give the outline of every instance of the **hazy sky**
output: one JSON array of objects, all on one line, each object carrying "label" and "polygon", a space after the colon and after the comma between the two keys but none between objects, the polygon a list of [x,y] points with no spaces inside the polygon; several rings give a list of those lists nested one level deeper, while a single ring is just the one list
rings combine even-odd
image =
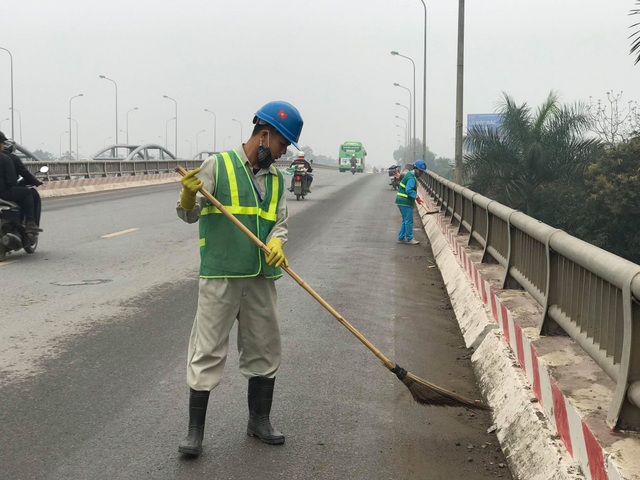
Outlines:
[{"label": "hazy sky", "polygon": [[[407,117],[407,110],[394,104],[409,105],[409,92],[392,85],[397,82],[413,90],[413,69],[410,60],[389,55],[393,49],[413,59],[416,65],[417,137],[422,138],[422,101],[424,9],[420,0],[181,0],[112,0],[104,2],[71,0],[22,0],[3,3],[0,45],[13,54],[16,139],[32,150],[44,149],[56,154],[68,150],[69,102],[74,95],[85,94],[72,100],[72,116],[78,123],[80,156],[88,156],[115,140],[115,87],[100,74],[113,79],[118,85],[118,129],[125,131],[128,116],[130,143],[164,143],[168,125],[169,149],[174,150],[173,102],[162,96],[171,96],[178,102],[178,154],[182,158],[213,146],[213,116],[205,108],[217,114],[217,149],[234,147],[249,137],[254,112],[267,101],[283,99],[297,106],[306,122],[299,143],[312,148],[314,153],[337,157],[337,147],[344,140],[361,140],[367,148],[371,165],[388,166],[404,132],[395,116]],[[605,98],[607,90],[623,91],[623,100],[640,100],[640,65],[635,66],[629,53],[633,0],[466,0],[464,124],[468,113],[492,113],[504,90],[519,102],[537,106],[555,89],[565,102]],[[457,22],[457,0],[427,0],[427,144],[438,156],[454,157]],[[10,55],[0,50],[0,128],[10,137]],[[118,133],[120,143],[127,139],[125,132]]]}]

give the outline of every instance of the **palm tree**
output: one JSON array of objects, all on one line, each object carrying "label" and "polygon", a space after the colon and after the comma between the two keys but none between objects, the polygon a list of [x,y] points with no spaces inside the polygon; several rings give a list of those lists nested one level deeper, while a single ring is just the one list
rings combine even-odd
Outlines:
[{"label": "palm tree", "polygon": [[511,97],[503,92],[504,99],[498,106],[498,111],[502,116],[502,126],[498,129],[487,126],[475,126],[470,129],[464,141],[468,151],[465,157],[465,172],[470,188],[491,198],[528,214],[533,213],[535,195],[541,187],[556,181],[576,180],[589,163],[595,150],[599,145],[599,140],[592,138],[584,139],[583,134],[588,131],[591,121],[583,104],[571,106],[561,105],[556,94],[552,91],[546,100],[534,113],[527,104],[517,105]]},{"label": "palm tree", "polygon": [[[630,53],[632,54],[637,51],[637,57],[634,64],[638,64],[640,61],[640,30],[638,30],[628,37],[632,39],[632,43]],[[630,10],[630,15],[640,15],[640,8]],[[640,27],[640,22],[633,24],[629,28]],[[636,1],[636,5],[640,6],[640,1]]]}]

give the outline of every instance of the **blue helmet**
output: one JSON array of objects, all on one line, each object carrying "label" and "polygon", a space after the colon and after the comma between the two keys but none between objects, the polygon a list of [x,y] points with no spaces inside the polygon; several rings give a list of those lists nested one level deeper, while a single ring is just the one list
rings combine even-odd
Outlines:
[{"label": "blue helmet", "polygon": [[427,167],[426,163],[423,159],[419,159],[414,162],[413,167],[423,172],[425,172],[427,171]]},{"label": "blue helmet", "polygon": [[283,101],[273,101],[266,104],[256,112],[253,123],[258,123],[258,119],[271,125],[288,141],[297,149],[301,150],[297,143],[303,126],[303,121],[299,112],[294,106],[287,102]]}]

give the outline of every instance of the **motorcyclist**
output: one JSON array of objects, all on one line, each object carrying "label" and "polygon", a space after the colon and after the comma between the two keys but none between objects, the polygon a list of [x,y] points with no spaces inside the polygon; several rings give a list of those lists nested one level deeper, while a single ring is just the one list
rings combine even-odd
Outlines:
[{"label": "motorcyclist", "polygon": [[351,168],[357,168],[357,160],[355,155],[352,155],[350,161]]},{"label": "motorcyclist", "polygon": [[[299,151],[296,158],[292,162],[290,166],[294,168],[301,165],[305,167],[307,175],[306,174],[307,180],[307,191],[309,192],[311,191],[310,187],[312,183],[313,179],[313,175],[311,175],[312,169],[310,162],[305,159],[305,152]],[[292,177],[290,191],[293,191],[293,175]]]},{"label": "motorcyclist", "polygon": [[[23,178],[18,182],[18,186],[26,187],[31,186],[39,187],[43,185],[43,182],[37,179],[25,166],[18,156],[14,153],[16,148],[14,142],[10,139],[4,142],[5,147],[4,152],[7,155],[12,159],[16,173]],[[37,190],[30,188],[29,190],[33,196],[34,202],[34,215],[36,224],[40,225],[41,207],[41,198]]]},{"label": "motorcyclist", "polygon": [[25,230],[29,233],[37,233],[43,231],[39,227],[36,218],[34,195],[31,188],[19,185],[18,180],[18,174],[23,175],[25,171],[31,177],[38,183],[41,183],[32,176],[24,166],[17,156],[14,155],[19,165],[17,170],[16,166],[15,159],[5,152],[5,142],[9,139],[0,131],[0,198],[9,201],[17,203],[20,207],[26,218]]}]

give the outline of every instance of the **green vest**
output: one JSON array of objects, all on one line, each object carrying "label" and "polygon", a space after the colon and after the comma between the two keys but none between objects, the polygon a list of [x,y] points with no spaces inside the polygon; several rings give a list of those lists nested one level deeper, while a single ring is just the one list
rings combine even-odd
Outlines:
[{"label": "green vest", "polygon": [[[228,278],[251,277],[261,274],[269,278],[278,278],[282,276],[281,269],[266,264],[265,255],[253,241],[227,218],[213,205],[208,203],[201,209],[199,221],[200,253],[201,258],[200,271],[200,278]],[[276,169],[276,175],[268,174],[266,180],[266,189],[265,198],[260,202],[249,173],[236,151],[230,151],[216,154],[214,197],[246,227],[264,243],[276,223],[278,206],[284,187],[283,175]]]},{"label": "green vest", "polygon": [[416,200],[406,194],[406,184],[410,177],[415,178],[415,173],[412,169],[404,176],[400,183],[398,187],[395,203],[399,205],[413,206]]}]

